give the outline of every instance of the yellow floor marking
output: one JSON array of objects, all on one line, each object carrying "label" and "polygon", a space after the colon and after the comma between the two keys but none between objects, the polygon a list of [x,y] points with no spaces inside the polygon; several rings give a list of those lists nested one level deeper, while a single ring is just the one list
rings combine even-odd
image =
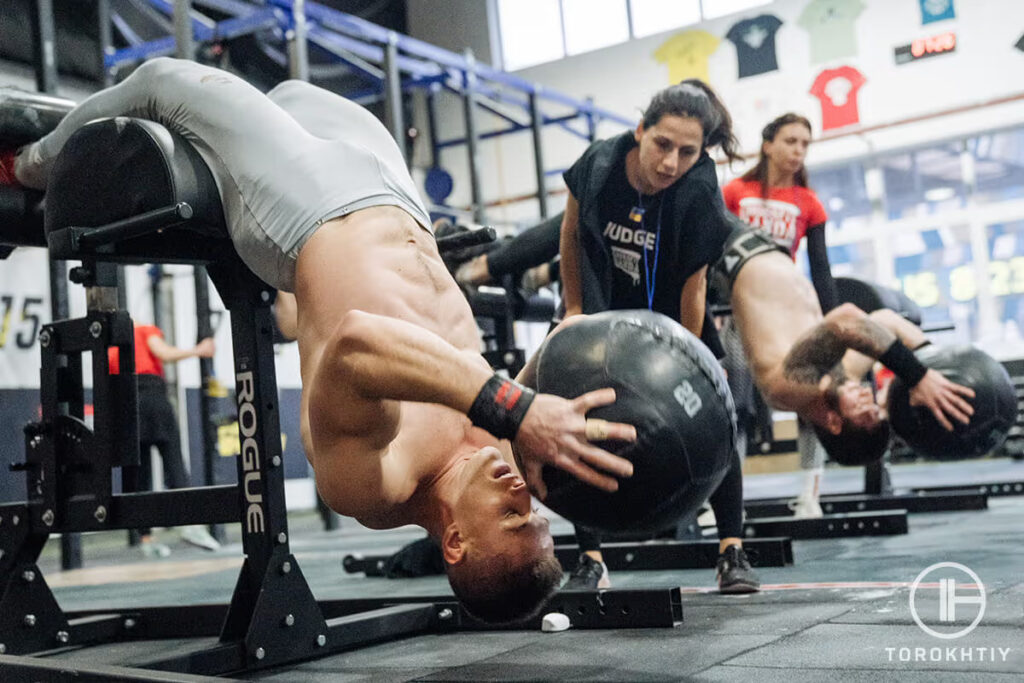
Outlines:
[{"label": "yellow floor marking", "polygon": [[242,557],[229,557],[204,560],[176,561],[153,561],[105,566],[98,566],[47,574],[46,581],[52,587],[61,587],[123,583],[147,582],[190,577],[241,567]]}]

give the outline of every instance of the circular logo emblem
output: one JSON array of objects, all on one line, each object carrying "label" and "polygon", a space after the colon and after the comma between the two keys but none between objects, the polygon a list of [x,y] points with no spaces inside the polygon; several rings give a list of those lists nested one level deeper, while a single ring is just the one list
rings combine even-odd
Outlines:
[{"label": "circular logo emblem", "polygon": [[[928,634],[941,639],[955,639],[969,634],[983,618],[986,606],[985,588],[977,574],[962,564],[951,562],[941,562],[929,566],[918,575],[911,587],[909,602],[911,613],[916,624]],[[918,587],[928,575],[940,569],[954,570],[969,578],[971,582],[963,581],[959,592],[956,578],[939,578],[939,608],[938,625],[955,623],[957,608],[962,605],[977,605],[977,614],[971,623],[966,627],[954,632],[944,632],[938,631],[926,624],[919,615],[916,605],[916,595]],[[969,583],[973,583],[972,587],[965,587]]]}]

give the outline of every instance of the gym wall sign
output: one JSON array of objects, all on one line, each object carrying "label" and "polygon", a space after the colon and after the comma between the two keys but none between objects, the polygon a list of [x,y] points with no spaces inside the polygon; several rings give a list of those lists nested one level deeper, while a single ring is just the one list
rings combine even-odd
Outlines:
[{"label": "gym wall sign", "polygon": [[912,43],[894,48],[894,57],[896,65],[900,65],[944,54],[955,52],[957,42],[955,32],[949,31],[932,37],[916,39]]}]

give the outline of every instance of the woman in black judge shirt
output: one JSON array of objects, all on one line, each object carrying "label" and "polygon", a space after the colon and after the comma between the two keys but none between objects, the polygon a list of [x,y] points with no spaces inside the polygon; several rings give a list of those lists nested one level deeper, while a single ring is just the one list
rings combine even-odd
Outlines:
[{"label": "woman in black judge shirt", "polygon": [[[562,294],[566,317],[617,309],[650,309],[672,317],[705,342],[720,358],[724,354],[706,310],[707,268],[720,258],[728,230],[714,163],[706,152],[717,145],[730,160],[738,159],[730,115],[713,91],[699,79],[689,79],[655,94],[636,130],[593,144],[563,176],[570,192],[561,228],[560,243]],[[721,592],[752,592],[760,587],[742,548],[742,475],[738,458],[711,500],[719,528],[720,550],[717,572]],[[607,569],[601,559],[599,536],[578,526],[576,531],[581,550],[580,561],[565,588],[601,588],[610,586]]]}]

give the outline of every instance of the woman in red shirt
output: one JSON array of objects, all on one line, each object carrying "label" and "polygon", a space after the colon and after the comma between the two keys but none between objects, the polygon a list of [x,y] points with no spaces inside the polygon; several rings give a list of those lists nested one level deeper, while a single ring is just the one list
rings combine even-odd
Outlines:
[{"label": "woman in red shirt", "polygon": [[740,177],[728,183],[723,189],[725,204],[730,211],[749,224],[767,231],[781,248],[794,258],[801,241],[806,235],[811,277],[824,314],[838,304],[834,281],[831,274],[825,242],[826,212],[814,191],[808,187],[807,174],[804,162],[811,139],[811,125],[807,119],[795,113],[788,113],[776,118],[763,128],[759,160],[756,165]]},{"label": "woman in red shirt", "polygon": [[[808,187],[807,172],[804,163],[811,138],[811,124],[806,118],[794,113],[785,113],[767,124],[762,131],[762,143],[757,164],[744,174],[725,185],[723,195],[727,208],[745,222],[769,233],[780,247],[794,258],[801,242],[806,235],[811,278],[824,314],[839,304],[830,267],[825,240],[826,212],[814,191]],[[801,422],[798,431],[798,446],[805,475],[803,491],[793,504],[795,516],[803,518],[822,517],[819,496],[825,453],[809,426]]]}]

